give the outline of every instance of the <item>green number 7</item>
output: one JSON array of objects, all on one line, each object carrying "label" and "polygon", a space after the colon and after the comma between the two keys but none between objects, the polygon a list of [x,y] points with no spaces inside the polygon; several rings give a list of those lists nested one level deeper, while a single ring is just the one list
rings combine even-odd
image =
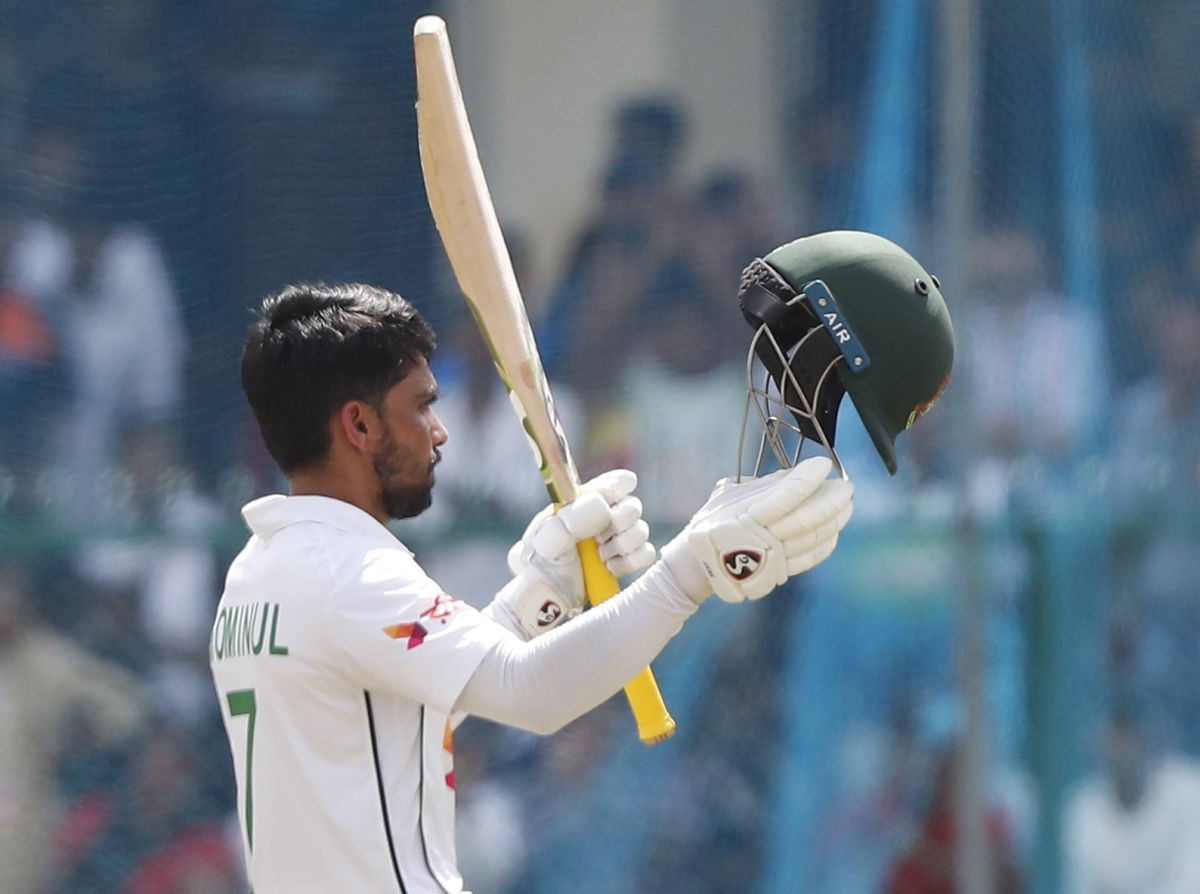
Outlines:
[{"label": "green number 7", "polygon": [[253,778],[252,774],[255,727],[257,709],[254,689],[226,692],[228,705],[232,716],[248,715],[245,775],[245,820],[248,844],[251,850],[253,846]]}]

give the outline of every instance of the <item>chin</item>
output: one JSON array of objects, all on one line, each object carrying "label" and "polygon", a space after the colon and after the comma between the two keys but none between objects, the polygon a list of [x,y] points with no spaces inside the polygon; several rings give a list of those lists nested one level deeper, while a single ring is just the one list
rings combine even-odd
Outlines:
[{"label": "chin", "polygon": [[382,494],[385,510],[390,518],[398,520],[416,517],[432,506],[432,491],[433,485],[432,480],[428,485],[421,487],[411,487],[387,491]]}]

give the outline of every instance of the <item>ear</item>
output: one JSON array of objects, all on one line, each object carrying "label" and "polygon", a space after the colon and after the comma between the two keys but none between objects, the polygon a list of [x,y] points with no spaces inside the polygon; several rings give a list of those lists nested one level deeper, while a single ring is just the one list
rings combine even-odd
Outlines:
[{"label": "ear", "polygon": [[342,439],[353,448],[362,451],[368,450],[373,444],[381,427],[378,415],[370,405],[362,401],[351,400],[342,405],[333,418],[331,425],[335,439]]}]

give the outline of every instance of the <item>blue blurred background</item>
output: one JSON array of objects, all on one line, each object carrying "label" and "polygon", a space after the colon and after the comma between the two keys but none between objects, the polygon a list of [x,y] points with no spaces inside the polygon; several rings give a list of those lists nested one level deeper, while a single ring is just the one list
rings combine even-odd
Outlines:
[{"label": "blue blurred background", "polygon": [[1200,7],[1190,0],[624,0],[593,5],[534,2],[63,0],[51,4],[4,4],[0,51],[0,891],[216,894],[243,890],[230,761],[207,671],[206,639],[225,566],[244,540],[240,504],[284,486],[258,440],[235,378],[242,334],[261,295],[294,280],[367,280],[406,294],[437,327],[447,445],[433,511],[396,529],[446,590],[482,606],[505,578],[504,552],[546,497],[451,276],[426,207],[416,150],[411,25],[425,11],[447,17],[476,134],[568,432],[585,474],[618,464],[636,469],[657,542],[667,542],[736,462],[748,332],[735,309],[738,274],[752,258],[807,232],[849,227],[879,231],[906,246],[939,276],[959,334],[956,373],[943,401],[901,440],[901,474],[890,480],[848,408],[838,442],[857,487],[857,515],[832,561],[757,606],[708,605],[655,665],[681,732],[653,750],[640,746],[620,698],[546,740],[468,720],[457,735],[462,869],[477,894],[513,892],[1200,892],[1200,526]]}]

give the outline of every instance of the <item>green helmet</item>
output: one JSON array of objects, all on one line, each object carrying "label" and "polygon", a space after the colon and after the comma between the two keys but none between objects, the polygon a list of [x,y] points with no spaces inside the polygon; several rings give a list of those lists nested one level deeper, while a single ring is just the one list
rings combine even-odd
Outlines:
[{"label": "green helmet", "polygon": [[[880,236],[864,232],[834,231],[801,238],[777,248],[744,270],[738,299],[745,318],[755,329],[748,366],[751,390],[764,425],[764,441],[786,462],[777,428],[783,424],[805,438],[818,440],[834,455],[837,413],[843,394],[848,391],[871,439],[892,475],[897,471],[894,439],[917,420],[940,396],[949,381],[954,352],[953,327],[937,280],[902,248]],[[758,358],[766,372],[760,386],[754,383],[753,359]],[[795,426],[781,419],[780,408],[794,417]]]}]

